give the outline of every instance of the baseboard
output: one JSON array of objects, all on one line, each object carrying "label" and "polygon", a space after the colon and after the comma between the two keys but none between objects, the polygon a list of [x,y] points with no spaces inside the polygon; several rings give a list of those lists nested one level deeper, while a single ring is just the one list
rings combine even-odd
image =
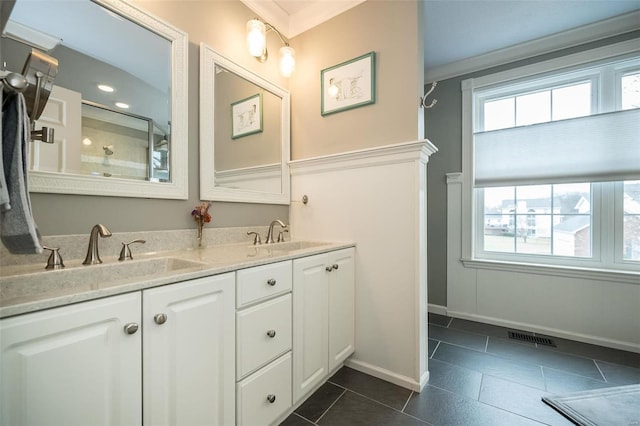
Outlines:
[{"label": "baseboard", "polygon": [[447,316],[448,314],[446,306],[431,304],[429,302],[428,307],[428,312],[437,314]]},{"label": "baseboard", "polygon": [[[604,338],[597,336],[568,332],[564,330],[547,327],[543,327],[531,324],[480,315],[454,311],[447,311],[447,316],[479,322],[542,334],[550,336],[572,340],[631,352],[640,353],[640,345],[627,342]],[[429,310],[431,313],[431,305],[429,305]]]},{"label": "baseboard", "polygon": [[419,381],[419,382],[411,378],[382,368],[359,360],[347,359],[344,365],[350,368],[397,385],[419,393],[424,387],[428,381],[429,377],[428,371],[423,374]]}]

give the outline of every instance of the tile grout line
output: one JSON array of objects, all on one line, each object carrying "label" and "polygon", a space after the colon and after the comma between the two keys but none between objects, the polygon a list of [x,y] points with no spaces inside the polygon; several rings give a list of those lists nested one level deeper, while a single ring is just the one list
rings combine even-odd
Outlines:
[{"label": "tile grout line", "polygon": [[450,317],[449,322],[447,324],[446,328],[449,328],[454,318],[452,317]]},{"label": "tile grout line", "polygon": [[311,423],[309,424],[317,425],[317,423],[310,420],[303,416],[299,414],[294,411],[292,414],[304,420],[305,421]]},{"label": "tile grout line", "polygon": [[595,359],[592,359],[592,360],[596,366],[596,367],[601,375],[605,383],[609,383],[605,375],[602,371],[599,365]]},{"label": "tile grout line", "polygon": [[405,403],[400,411],[404,413],[404,411],[406,408],[414,393],[414,391],[411,391],[411,392]]},{"label": "tile grout line", "polygon": [[343,391],[340,395],[322,414],[314,423],[315,424],[317,424],[326,414],[340,399],[347,391],[347,389],[343,387]]},{"label": "tile grout line", "polygon": [[[412,415],[404,412],[397,409],[373,398],[355,391],[351,389],[345,388],[345,392],[343,394],[348,391],[354,393],[354,394],[373,402],[382,406],[390,409],[394,411],[405,415],[426,423],[429,424],[426,421]],[[326,413],[330,409],[327,409],[325,413]],[[414,393],[413,390],[409,392]],[[318,421],[321,419],[319,417]],[[321,418],[325,415],[322,415]],[[406,408],[406,403],[405,406]]]},{"label": "tile grout line", "polygon": [[439,340],[438,339],[436,346],[433,351],[430,357],[427,358],[429,359],[433,359],[433,357],[440,345],[441,341]]},{"label": "tile grout line", "polygon": [[542,376],[544,387],[544,391],[547,392],[548,392],[548,390],[546,378],[544,371],[544,366],[541,365],[540,368]]}]

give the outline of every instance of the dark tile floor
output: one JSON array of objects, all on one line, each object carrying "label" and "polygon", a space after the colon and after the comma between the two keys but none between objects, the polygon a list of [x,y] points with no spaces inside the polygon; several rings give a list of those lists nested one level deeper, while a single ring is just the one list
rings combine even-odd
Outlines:
[{"label": "dark tile floor", "polygon": [[573,424],[540,400],[545,395],[640,383],[640,354],[627,352],[553,337],[557,348],[510,340],[506,328],[433,314],[429,314],[429,383],[420,394],[345,367],[338,371],[280,425],[287,426],[324,425],[492,425],[569,425]]}]

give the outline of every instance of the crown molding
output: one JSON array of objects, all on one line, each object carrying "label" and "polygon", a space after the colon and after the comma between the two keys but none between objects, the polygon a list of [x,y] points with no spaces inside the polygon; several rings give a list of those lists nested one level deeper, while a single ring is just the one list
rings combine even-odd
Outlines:
[{"label": "crown molding", "polygon": [[354,0],[324,1],[320,0],[308,1],[309,5],[302,10],[290,16],[272,0],[241,0],[241,2],[267,22],[274,26],[287,38],[292,38],[366,1],[367,0]]},{"label": "crown molding", "polygon": [[638,22],[640,22],[640,10],[611,18],[558,33],[484,54],[425,70],[424,82],[440,81],[520,60],[598,40],[638,30]]}]

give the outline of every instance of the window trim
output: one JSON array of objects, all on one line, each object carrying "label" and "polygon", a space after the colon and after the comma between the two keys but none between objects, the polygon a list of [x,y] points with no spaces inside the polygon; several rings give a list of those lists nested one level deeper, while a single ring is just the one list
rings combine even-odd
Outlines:
[{"label": "window trim", "polygon": [[[590,258],[591,265],[557,265],[476,258],[475,249],[478,237],[474,228],[477,218],[476,200],[474,199],[473,180],[474,173],[473,154],[474,121],[478,105],[474,98],[473,90],[511,83],[516,83],[520,80],[542,77],[548,73],[567,72],[594,62],[634,56],[640,51],[637,39],[633,39],[525,66],[462,81],[461,85],[462,93],[462,225],[461,234],[462,262],[466,267],[497,269],[504,269],[564,276],[568,271],[574,277],[578,274],[586,274],[587,277],[601,279],[628,280],[637,284],[640,273],[630,270],[604,269],[601,263],[596,266]],[[616,253],[612,259],[601,259],[607,267],[614,268],[621,264]],[[607,236],[598,231],[602,238],[615,238],[614,242],[619,241],[620,235]],[[602,253],[601,247],[595,247],[596,242],[594,238],[592,249],[593,253]],[[604,210],[600,213],[606,215],[614,214],[613,207]],[[602,102],[601,91],[605,89],[600,85],[598,95],[598,103]],[[598,245],[607,244],[607,241],[597,241]],[[598,203],[605,206],[608,204]]]}]

